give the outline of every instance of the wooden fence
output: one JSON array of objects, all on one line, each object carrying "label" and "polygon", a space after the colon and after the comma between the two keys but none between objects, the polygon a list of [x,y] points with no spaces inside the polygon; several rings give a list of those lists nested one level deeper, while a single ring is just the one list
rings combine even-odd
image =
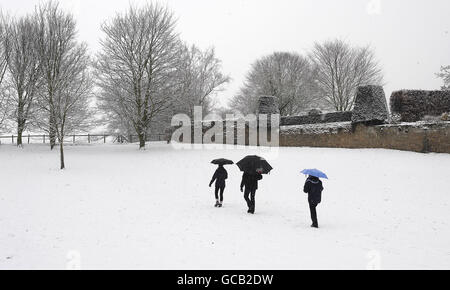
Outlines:
[{"label": "wooden fence", "polygon": [[[138,142],[138,135],[132,135],[124,136],[126,135],[108,134],[73,134],[65,136],[64,141],[65,143],[80,144],[117,143],[131,143]],[[33,144],[40,143],[45,144],[50,143],[50,136],[47,134],[23,134],[22,137],[22,144]],[[166,134],[151,134],[146,136],[146,142],[154,142],[167,141],[167,137]],[[8,135],[0,136],[0,144],[17,144],[17,135],[12,135]],[[56,141],[57,145],[59,143],[57,139]]]}]

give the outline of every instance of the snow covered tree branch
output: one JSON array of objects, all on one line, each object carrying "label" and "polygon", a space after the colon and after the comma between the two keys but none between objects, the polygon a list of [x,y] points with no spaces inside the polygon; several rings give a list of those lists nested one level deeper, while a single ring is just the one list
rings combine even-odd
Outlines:
[{"label": "snow covered tree branch", "polygon": [[42,89],[36,99],[39,111],[38,116],[38,125],[49,132],[51,141],[51,147],[55,146],[57,138],[60,148],[60,159],[61,169],[65,169],[64,154],[64,138],[68,132],[73,132],[83,126],[89,119],[89,101],[92,94],[93,83],[89,70],[90,59],[87,50],[87,44],[77,42],[76,23],[72,15],[62,11],[56,3],[51,1],[37,8],[35,17],[38,30],[38,50],[42,73]]},{"label": "snow covered tree branch", "polygon": [[153,120],[171,105],[174,95],[173,91],[176,86],[176,67],[180,52],[180,42],[175,29],[176,22],[172,12],[167,8],[157,4],[149,4],[141,8],[130,7],[126,13],[117,15],[110,21],[103,24],[102,29],[105,35],[101,42],[102,51],[98,54],[95,66],[98,79],[98,85],[101,90],[99,98],[102,107],[111,117],[123,120],[132,127],[139,137],[140,149],[145,148],[146,135],[149,130]]},{"label": "snow covered tree branch", "polygon": [[353,108],[356,89],[360,86],[369,85],[382,85],[383,81],[382,71],[375,58],[374,52],[368,47],[353,47],[341,40],[335,40],[322,43],[316,43],[312,53],[311,58],[317,70],[317,80],[324,96],[329,103],[338,111],[347,111]]},{"label": "snow covered tree branch", "polygon": [[239,93],[231,102],[231,107],[245,113],[255,113],[259,97],[265,95],[276,97],[281,115],[284,116],[297,114],[309,107],[315,106],[318,98],[313,75],[314,72],[308,59],[296,53],[281,52],[277,52],[257,60],[252,66],[251,70],[248,74],[245,82]]},{"label": "snow covered tree branch", "polygon": [[7,115],[8,105],[8,97],[4,90],[4,86],[3,81],[4,81],[7,69],[7,63],[6,56],[3,43],[4,43],[5,33],[5,29],[3,22],[4,20],[2,16],[0,16],[0,133]]},{"label": "snow covered tree branch", "polygon": [[11,90],[8,96],[8,100],[12,107],[13,112],[10,116],[17,124],[17,146],[22,147],[22,135],[28,124],[33,112],[34,99],[37,94],[41,71],[37,47],[37,38],[38,32],[32,16],[28,15],[20,18],[11,18],[5,23],[4,27],[5,33],[3,43],[2,43],[6,59],[8,79],[8,85]]},{"label": "snow covered tree branch", "polygon": [[[39,32],[38,37],[38,50],[42,71],[42,86],[43,88],[39,102],[40,109],[44,111],[49,116],[37,116],[38,126],[48,132],[50,136],[50,145],[52,150],[56,143],[56,139],[54,119],[55,115],[52,104],[55,94],[60,91],[61,87],[64,83],[62,79],[64,78],[62,68],[67,60],[67,56],[77,43],[75,43],[76,31],[76,23],[72,16],[63,12],[58,6],[56,2],[50,1],[36,8],[35,15],[36,24]],[[46,120],[49,124],[43,124],[42,120]]]},{"label": "snow covered tree branch", "polygon": [[177,111],[185,113],[192,117],[195,106],[202,106],[204,115],[210,113],[213,105],[212,96],[223,89],[224,85],[230,81],[230,77],[223,74],[221,70],[221,61],[216,57],[214,48],[207,49],[203,51],[194,45],[189,47],[184,44],[182,51],[177,71],[178,71],[177,79],[180,86],[179,93],[180,97],[176,99],[177,101]]},{"label": "snow covered tree branch", "polygon": [[446,67],[441,67],[441,72],[436,75],[443,80],[444,84],[442,87],[443,90],[450,90],[450,66],[444,66]]}]

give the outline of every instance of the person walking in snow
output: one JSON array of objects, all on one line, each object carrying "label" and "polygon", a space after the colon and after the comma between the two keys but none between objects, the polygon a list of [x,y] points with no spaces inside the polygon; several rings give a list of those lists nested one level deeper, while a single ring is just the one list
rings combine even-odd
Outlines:
[{"label": "person walking in snow", "polygon": [[324,188],[323,187],[321,180],[318,178],[313,176],[309,176],[306,181],[304,187],[304,192],[308,194],[308,199],[310,211],[311,215],[312,223],[311,227],[315,228],[319,228],[317,216],[317,209],[316,211],[317,205],[321,203],[322,192]]},{"label": "person walking in snow", "polygon": [[[249,172],[244,172],[241,183],[240,188],[241,188],[241,192],[244,192],[244,197],[247,203],[248,207],[248,213],[253,214],[255,213],[255,199],[256,191],[258,188],[258,181],[263,179],[263,177],[261,173],[261,171],[258,171],[253,174],[247,173]],[[244,191],[244,187],[245,187],[245,191]]]},{"label": "person walking in snow", "polygon": [[222,207],[223,205],[223,196],[226,184],[226,179],[228,179],[228,174],[226,170],[223,165],[219,165],[217,170],[215,172],[209,185],[210,188],[215,181],[215,194],[216,202],[215,207]]}]

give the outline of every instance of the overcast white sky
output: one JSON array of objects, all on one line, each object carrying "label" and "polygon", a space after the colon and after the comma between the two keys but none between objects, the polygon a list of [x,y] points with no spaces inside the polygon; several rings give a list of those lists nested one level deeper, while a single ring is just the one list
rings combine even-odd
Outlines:
[{"label": "overcast white sky", "polygon": [[[178,30],[185,41],[196,44],[203,48],[214,46],[218,57],[223,61],[223,68],[233,79],[227,90],[218,95],[223,105],[235,94],[243,82],[252,62],[263,55],[278,51],[294,51],[307,54],[314,42],[339,37],[357,45],[370,44],[375,50],[378,58],[384,69],[386,83],[385,90],[388,97],[395,90],[406,88],[438,89],[442,82],[434,76],[442,65],[450,65],[450,0],[444,0],[202,0],[159,0],[159,2],[166,3],[175,13],[178,18]],[[73,12],[78,20],[80,38],[88,43],[93,53],[99,48],[98,40],[101,35],[99,25],[118,11],[124,11],[131,2],[139,5],[149,1],[143,0],[59,0],[63,7]],[[32,10],[39,0],[0,0],[1,9],[15,15],[20,15]]]}]

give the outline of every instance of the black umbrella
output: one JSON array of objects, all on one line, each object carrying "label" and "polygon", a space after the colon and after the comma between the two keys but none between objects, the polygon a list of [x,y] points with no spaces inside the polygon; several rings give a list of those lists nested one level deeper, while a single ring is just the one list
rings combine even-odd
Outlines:
[{"label": "black umbrella", "polygon": [[237,165],[241,171],[248,173],[253,174],[259,171],[263,174],[269,174],[272,169],[273,169],[271,165],[263,158],[258,156],[248,156],[243,159],[237,163]]},{"label": "black umbrella", "polygon": [[212,161],[211,163],[217,165],[232,165],[235,163],[232,161],[227,159],[221,158],[222,159],[217,159]]}]

